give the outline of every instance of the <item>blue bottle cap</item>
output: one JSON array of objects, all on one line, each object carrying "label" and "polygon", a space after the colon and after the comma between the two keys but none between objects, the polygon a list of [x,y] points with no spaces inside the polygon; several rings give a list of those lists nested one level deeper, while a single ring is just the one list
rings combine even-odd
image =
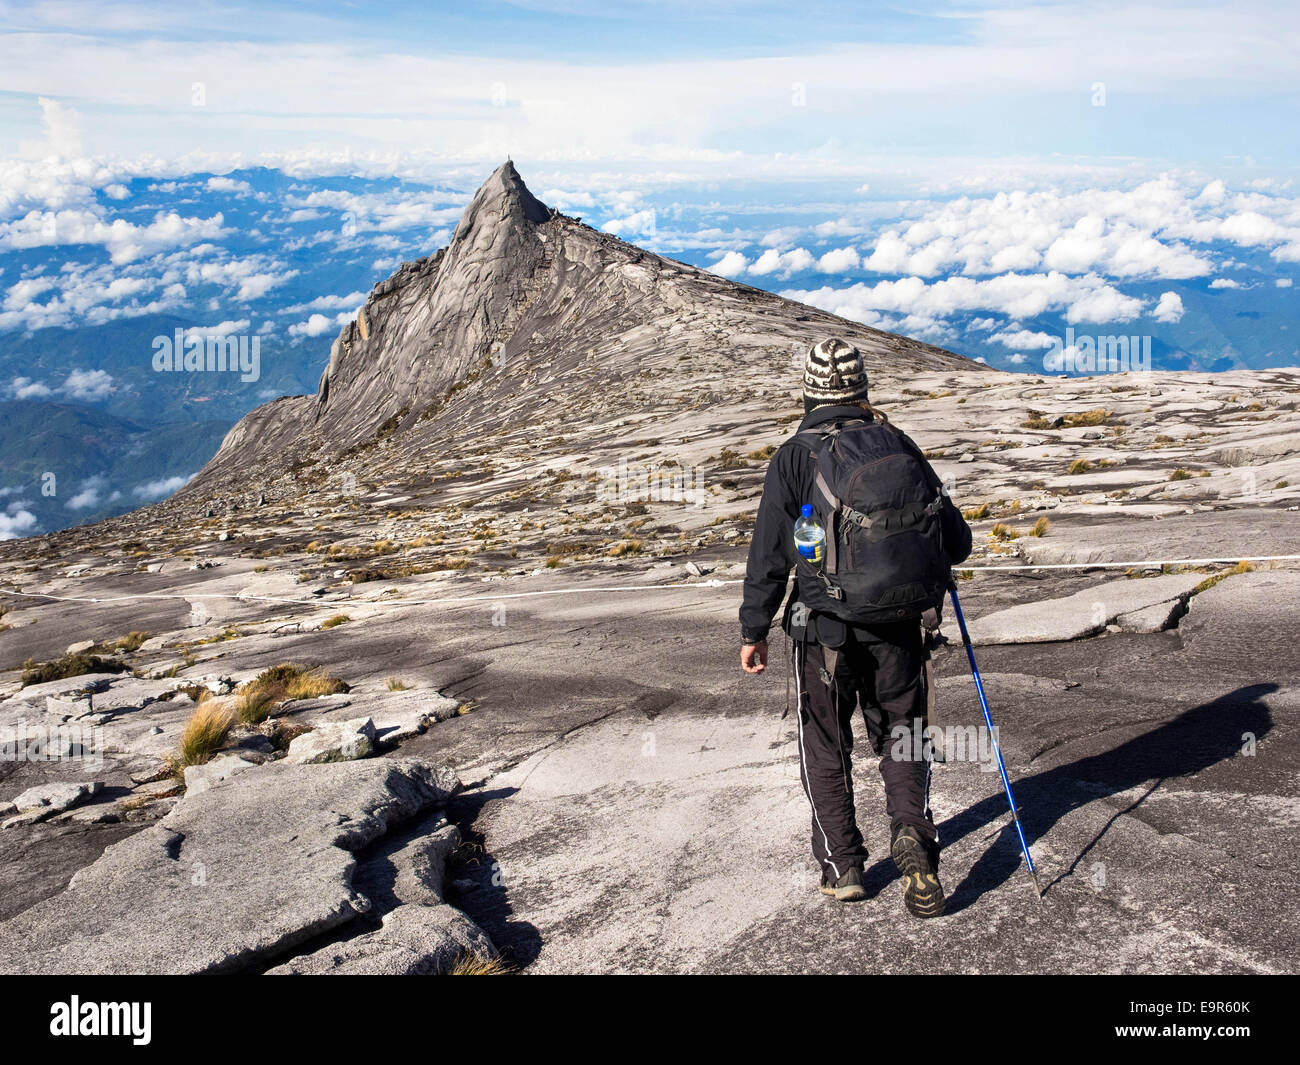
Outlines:
[{"label": "blue bottle cap", "polygon": [[813,517],[813,504],[803,504],[801,508],[801,516],[805,518]]}]

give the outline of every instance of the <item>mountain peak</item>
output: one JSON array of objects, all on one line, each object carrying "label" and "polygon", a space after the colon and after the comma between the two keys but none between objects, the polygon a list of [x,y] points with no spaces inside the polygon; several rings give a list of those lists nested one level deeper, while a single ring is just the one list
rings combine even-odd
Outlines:
[{"label": "mountain peak", "polygon": [[[903,372],[973,365],[950,352],[860,325],[627,245],[613,236],[570,221],[535,198],[509,159],[491,173],[469,201],[447,248],[408,264],[375,288],[355,320],[341,326],[316,396],[254,411],[233,429],[198,484],[247,477],[251,453],[270,470],[277,468],[290,441],[312,437],[304,446],[318,457],[363,449],[400,431],[422,440],[437,432],[459,432],[472,422],[491,432],[504,432],[502,418],[531,418],[518,405],[558,410],[572,397],[584,397],[574,414],[594,397],[625,387],[628,403],[698,410],[701,395],[720,394],[735,359],[747,359],[766,374],[774,362],[831,334],[856,342],[873,370],[888,367]],[[468,420],[457,395],[471,385],[481,408]],[[725,338],[727,361],[718,363],[719,338]]]},{"label": "mountain peak", "polygon": [[475,194],[459,222],[456,231],[457,236],[468,234],[485,222],[493,225],[505,221],[541,223],[551,218],[551,210],[539,201],[528,189],[511,160],[507,160],[486,179]]}]

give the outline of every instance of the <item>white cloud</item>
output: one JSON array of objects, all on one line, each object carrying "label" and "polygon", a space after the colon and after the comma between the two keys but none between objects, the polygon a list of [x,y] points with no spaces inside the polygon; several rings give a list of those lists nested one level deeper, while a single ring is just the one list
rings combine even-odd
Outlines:
[{"label": "white cloud", "polygon": [[11,393],[15,399],[36,399],[49,397],[54,391],[43,383],[26,377],[14,377],[11,382],[10,387]]},{"label": "white cloud", "polygon": [[[921,217],[907,225],[890,227],[878,236],[862,267],[870,272],[930,277],[956,272],[974,276],[1041,269],[1071,274],[1095,273],[1120,278],[1191,278],[1211,272],[1211,260],[1188,247],[1183,239],[1200,240],[1205,231],[1195,229],[1196,220],[1209,208],[1171,180],[1162,178],[1127,191],[1095,189],[1073,192],[1023,190],[926,206]],[[1216,229],[1217,239],[1230,240],[1247,232],[1244,226]]]},{"label": "white cloud", "polygon": [[768,248],[748,269],[748,273],[759,276],[774,274],[784,279],[796,272],[812,269],[817,261],[811,253],[802,248],[796,248],[782,253],[773,248]]},{"label": "white cloud", "polygon": [[190,327],[185,330],[186,336],[213,337],[225,337],[247,333],[252,323],[249,319],[239,319],[237,320],[226,320],[212,326],[202,326]]},{"label": "white cloud", "polygon": [[856,250],[850,247],[846,247],[829,251],[822,255],[817,262],[817,270],[824,273],[842,274],[854,270],[859,266],[860,258]]},{"label": "white cloud", "polygon": [[1242,287],[1236,280],[1225,278],[1217,278],[1209,283],[1209,288],[1213,290],[1218,289],[1236,289]]},{"label": "white cloud", "polygon": [[12,540],[26,535],[34,531],[37,525],[37,520],[34,514],[19,503],[15,503],[6,508],[0,515],[0,540]]},{"label": "white cloud", "polygon": [[1093,273],[1075,278],[1056,271],[1046,274],[1011,274],[980,280],[964,277],[951,277],[928,284],[919,276],[869,285],[861,282],[842,289],[827,288],[805,291],[786,291],[783,295],[870,325],[869,313],[882,311],[908,314],[930,322],[961,312],[994,311],[1019,319],[1030,318],[1049,312],[1062,312],[1067,322],[1124,322],[1140,316],[1143,301],[1124,294]]},{"label": "white cloud", "polygon": [[1162,293],[1152,316],[1155,320],[1168,323],[1178,322],[1184,314],[1184,307],[1180,296],[1176,292],[1169,291]]},{"label": "white cloud", "polygon": [[136,498],[149,501],[156,501],[171,495],[190,480],[195,475],[191,474],[186,476],[174,476],[156,480],[136,486],[130,490]]},{"label": "white cloud", "polygon": [[138,225],[119,218],[108,221],[97,207],[51,211],[33,211],[23,216],[0,224],[0,249],[20,250],[41,247],[85,244],[104,246],[115,264],[126,263],[157,252],[220,237],[228,233],[220,213],[206,219],[181,216],[175,212],[159,212],[151,223]]},{"label": "white cloud", "polygon": [[590,192],[582,191],[573,191],[557,188],[545,190],[538,198],[548,205],[567,212],[575,208],[589,209],[596,207],[596,200]]},{"label": "white cloud", "polygon": [[464,197],[458,194],[441,193],[426,189],[415,191],[399,188],[382,192],[358,193],[332,189],[317,189],[302,195],[291,195],[285,198],[284,206],[292,212],[322,208],[339,212],[340,224],[337,236],[344,240],[354,239],[358,234],[369,232],[387,233],[414,228],[433,229],[455,223],[464,211]]},{"label": "white cloud", "polygon": [[73,261],[66,263],[58,273],[29,278],[11,287],[0,304],[0,331],[19,328],[29,330],[52,326],[101,324],[115,319],[176,310],[187,297],[184,286],[171,280],[171,267],[153,262],[136,266],[118,267]]},{"label": "white cloud", "polygon": [[247,182],[223,176],[213,176],[207,180],[206,187],[208,191],[234,193],[238,195],[246,195],[252,192],[252,187]]},{"label": "white cloud", "polygon": [[19,143],[19,155],[37,158],[52,156],[59,158],[72,158],[82,154],[82,142],[79,116],[76,111],[56,100],[38,96],[44,137],[43,141]]},{"label": "white cloud", "polygon": [[1023,330],[997,332],[991,335],[989,340],[1010,348],[1046,348],[1051,346],[1056,342],[1056,338],[1047,333]]},{"label": "white cloud", "polygon": [[712,272],[724,277],[734,278],[744,272],[750,263],[742,253],[731,251],[724,254],[718,261],[708,268]]},{"label": "white cloud", "polygon": [[604,223],[601,227],[603,231],[620,236],[627,234],[637,234],[653,236],[656,231],[656,212],[653,208],[637,211],[623,218],[613,218]]},{"label": "white cloud", "polygon": [[[9,92],[86,97],[95,88],[97,136],[111,143],[204,140],[209,151],[270,143],[303,156],[303,166],[345,160],[372,143],[379,156],[419,142],[456,159],[500,157],[511,147],[518,157],[687,161],[738,156],[715,147],[767,122],[784,120],[789,83],[800,80],[816,104],[800,124],[833,137],[863,115],[897,115],[905,123],[939,112],[946,132],[956,133],[966,103],[996,123],[1009,94],[1054,101],[1086,100],[1087,86],[1105,71],[1119,71],[1128,100],[1276,97],[1292,88],[1296,17],[1287,5],[1239,3],[1229,7],[1197,4],[1190,14],[1170,4],[1107,5],[1101,14],[1086,5],[961,5],[939,13],[961,29],[921,39],[884,33],[864,42],[844,34],[809,32],[797,48],[754,57],[744,47],[642,59],[619,49],[593,54],[507,55],[487,36],[480,56],[452,47],[430,49],[423,34],[403,35],[400,22],[350,33],[350,24],[314,39],[284,39],[262,24],[235,27],[238,43],[208,14],[163,19],[152,4],[131,32],[113,31],[124,5],[105,1],[89,20],[82,4],[30,5],[15,22],[24,28],[0,39],[0,62]],[[198,71],[220,71],[220,89],[206,109],[189,108],[184,91]],[[505,107],[491,108],[487,97],[494,82],[508,87]],[[172,102],[159,85],[178,86]]]},{"label": "white cloud", "polygon": [[66,502],[66,508],[76,511],[91,509],[97,507],[100,503],[106,479],[101,476],[94,476],[83,481],[79,491]]},{"label": "white cloud", "polygon": [[352,319],[354,313],[345,311],[331,318],[318,313],[310,315],[307,320],[288,326],[288,334],[293,337],[315,337],[338,329],[345,323]]},{"label": "white cloud", "polygon": [[75,369],[68,375],[60,390],[71,398],[85,402],[89,402],[104,398],[113,391],[113,376],[107,372],[99,369],[83,370]]},{"label": "white cloud", "polygon": [[354,311],[364,306],[367,298],[367,293],[358,291],[342,295],[327,295],[318,297],[308,302],[297,304],[283,308],[281,313],[290,314],[298,314],[310,311],[335,310],[345,309]]},{"label": "white cloud", "polygon": [[1293,285],[1293,280],[1290,278],[1279,278],[1274,281],[1277,288],[1291,288]]},{"label": "white cloud", "polygon": [[187,285],[214,284],[233,289],[233,298],[239,302],[247,302],[264,296],[272,289],[297,276],[298,272],[267,256],[252,255],[211,262],[197,262],[187,258],[184,267],[184,275]]}]

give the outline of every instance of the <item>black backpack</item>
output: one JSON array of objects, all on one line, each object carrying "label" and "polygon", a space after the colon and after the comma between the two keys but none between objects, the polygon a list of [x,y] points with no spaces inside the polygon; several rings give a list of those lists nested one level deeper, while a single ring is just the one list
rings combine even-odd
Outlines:
[{"label": "black backpack", "polygon": [[881,421],[855,420],[802,431],[794,439],[814,452],[816,466],[813,512],[827,534],[823,563],[813,563],[796,554],[800,596],[811,609],[857,623],[874,624],[920,619],[927,610],[941,605],[949,579],[950,562],[943,549],[941,514],[945,498],[920,457],[910,448],[901,433]]}]

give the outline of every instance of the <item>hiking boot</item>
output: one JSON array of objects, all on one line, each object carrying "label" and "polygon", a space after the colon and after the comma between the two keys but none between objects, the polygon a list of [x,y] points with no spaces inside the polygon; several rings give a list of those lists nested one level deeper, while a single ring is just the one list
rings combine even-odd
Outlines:
[{"label": "hiking boot", "polygon": [[937,874],[937,848],[922,837],[914,827],[906,826],[898,830],[891,847],[891,855],[905,882],[904,900],[908,911],[918,918],[929,918],[942,916],[945,906],[945,896]]},{"label": "hiking boot", "polygon": [[860,901],[866,898],[866,892],[863,885],[861,869],[852,865],[833,885],[824,873],[820,890],[823,894],[833,897],[840,902]]}]

